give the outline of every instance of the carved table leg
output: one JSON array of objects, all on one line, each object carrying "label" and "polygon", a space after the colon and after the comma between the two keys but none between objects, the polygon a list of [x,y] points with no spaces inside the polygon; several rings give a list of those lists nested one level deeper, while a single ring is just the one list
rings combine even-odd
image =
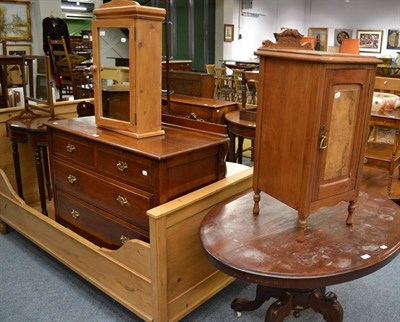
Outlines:
[{"label": "carved table leg", "polygon": [[8,232],[8,225],[4,222],[0,220],[0,233],[3,234],[7,234]]},{"label": "carved table leg", "polygon": [[231,304],[231,308],[237,312],[246,311],[251,311],[256,309],[260,307],[264,302],[269,300],[272,297],[277,298],[281,297],[282,289],[268,287],[260,285],[257,285],[255,300],[251,301],[245,299],[237,298],[233,300]]},{"label": "carved table leg", "polygon": [[316,289],[311,295],[309,301],[309,306],[315,311],[322,314],[324,316],[324,320],[328,322],[343,322],[343,311],[342,307],[339,302],[335,293],[331,292],[327,292],[326,294],[322,293],[320,289]]},{"label": "carved table leg", "polygon": [[21,199],[24,199],[23,192],[22,181],[21,177],[20,162],[18,147],[18,144],[14,142],[12,142],[12,147],[13,157],[15,172],[17,188],[18,194]]},{"label": "carved table leg", "polygon": [[42,213],[43,214],[47,216],[46,197],[44,185],[43,174],[43,169],[42,162],[41,158],[40,147],[36,147],[35,150],[36,167],[38,184],[39,188],[39,192],[41,205]]},{"label": "carved table leg", "polygon": [[45,145],[43,148],[42,146],[43,163],[45,178],[45,182],[48,194],[48,199],[50,202],[52,198],[52,194],[50,180],[49,166],[48,157],[47,148]]},{"label": "carved table leg", "polygon": [[322,314],[326,322],[343,322],[343,310],[336,296],[332,291],[325,294],[325,287],[321,288],[308,290],[288,290],[290,289],[283,290],[278,300],[271,305],[268,309],[265,319],[266,322],[280,322],[289,315],[292,310],[295,317],[300,317],[300,312],[311,307],[316,312]]},{"label": "carved table leg", "polygon": [[294,306],[293,299],[294,299],[294,295],[292,292],[288,291],[284,291],[278,300],[275,302],[268,308],[265,319],[265,322],[279,322],[283,321],[283,319],[289,315]]}]

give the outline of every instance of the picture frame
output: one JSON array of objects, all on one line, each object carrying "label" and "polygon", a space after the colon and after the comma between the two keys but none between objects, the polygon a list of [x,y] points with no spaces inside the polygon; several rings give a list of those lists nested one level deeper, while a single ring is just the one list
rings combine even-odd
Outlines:
[{"label": "picture frame", "polygon": [[15,44],[11,45],[7,44],[6,47],[6,54],[9,55],[14,55],[27,56],[31,55],[32,51],[32,46],[29,44]]},{"label": "picture frame", "polygon": [[381,53],[382,46],[383,30],[357,30],[357,39],[359,39],[359,50],[360,52],[369,53]]},{"label": "picture frame", "polygon": [[334,45],[340,47],[343,39],[350,39],[352,38],[353,30],[351,29],[335,29]]},{"label": "picture frame", "polygon": [[392,49],[399,50],[400,48],[400,30],[389,29],[388,31],[387,44],[387,49]]},{"label": "picture frame", "polygon": [[315,50],[318,51],[327,51],[328,47],[327,45],[328,35],[328,28],[309,28],[308,31],[308,36],[310,37],[314,37],[315,39]]},{"label": "picture frame", "polygon": [[28,41],[32,40],[31,24],[30,7],[30,1],[24,0],[5,0],[0,3],[0,38],[4,40],[11,41]]},{"label": "picture frame", "polygon": [[232,24],[224,24],[224,42],[233,42],[234,38],[234,25]]}]

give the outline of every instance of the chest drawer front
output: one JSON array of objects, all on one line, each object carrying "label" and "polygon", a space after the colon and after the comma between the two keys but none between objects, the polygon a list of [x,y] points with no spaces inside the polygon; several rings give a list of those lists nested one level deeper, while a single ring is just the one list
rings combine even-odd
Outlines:
[{"label": "chest drawer front", "polygon": [[97,167],[98,171],[108,176],[112,176],[117,180],[121,180],[130,184],[152,190],[155,188],[156,174],[156,170],[155,163],[149,159],[123,151],[100,145],[97,148],[97,157],[98,163]]},{"label": "chest drawer front", "polygon": [[54,172],[56,189],[67,192],[72,195],[89,203],[133,224],[148,230],[149,225],[146,211],[155,205],[153,203],[153,195],[144,191],[108,180],[92,175],[92,174],[60,162],[54,162]]},{"label": "chest drawer front", "polygon": [[93,143],[90,142],[75,136],[71,136],[61,135],[56,132],[53,135],[53,148],[54,154],[66,159],[68,159],[72,162],[76,162],[85,165],[90,166],[94,166],[94,154]]},{"label": "chest drawer front", "polygon": [[69,228],[100,246],[104,246],[108,248],[115,249],[121,246],[125,242],[130,239],[140,239],[148,242],[148,232],[136,228],[130,225],[123,224],[113,217],[73,197],[66,194],[58,193],[56,197],[57,203],[57,221],[63,224]]}]

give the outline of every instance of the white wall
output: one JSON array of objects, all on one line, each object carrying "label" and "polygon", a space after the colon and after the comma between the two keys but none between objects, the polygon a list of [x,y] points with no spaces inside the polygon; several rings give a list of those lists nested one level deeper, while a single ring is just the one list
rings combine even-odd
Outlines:
[{"label": "white wall", "polygon": [[[301,32],[304,28],[304,14],[305,0],[270,0],[266,1],[262,0],[253,0],[253,7],[244,11],[255,14],[259,14],[259,17],[251,16],[244,16],[239,14],[239,10],[240,0],[224,0],[224,23],[229,24],[234,24],[234,42],[223,42],[223,53],[216,52],[216,57],[222,56],[224,60],[251,60],[255,59],[254,52],[262,45],[262,41],[267,39],[274,40],[274,32],[278,32],[282,27],[291,28],[296,28]],[[215,43],[219,44],[217,38]],[[217,33],[221,32],[217,29]],[[216,28],[219,28],[217,23]],[[238,38],[241,34],[241,39]]]},{"label": "white wall", "polygon": [[[344,0],[253,0],[253,8],[248,11],[265,15],[257,18],[239,16],[240,0],[216,0],[224,4],[223,22],[216,22],[216,34],[221,36],[224,23],[235,25],[235,37],[232,43],[224,42],[222,48],[216,46],[216,61],[221,59],[228,60],[248,60],[254,58],[253,53],[261,44],[264,39],[275,40],[273,33],[278,32],[281,27],[298,29],[302,34],[307,35],[309,27],[328,28],[328,46],[334,46],[334,29],[353,29],[353,38],[356,38],[356,30],[384,30],[382,46],[382,52],[371,54],[377,56],[385,56],[389,55],[393,57],[397,56],[397,51],[386,49],[388,29],[400,29],[400,0],[349,0],[349,3]],[[238,39],[239,26],[243,39]],[[221,37],[216,38],[216,44],[221,41]]]}]

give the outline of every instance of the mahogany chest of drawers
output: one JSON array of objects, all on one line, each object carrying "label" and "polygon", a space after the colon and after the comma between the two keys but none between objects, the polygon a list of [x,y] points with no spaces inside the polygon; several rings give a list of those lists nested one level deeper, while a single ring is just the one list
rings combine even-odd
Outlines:
[{"label": "mahogany chest of drawers", "polygon": [[98,245],[114,249],[119,247],[129,239],[136,238],[148,241],[149,235],[149,226],[146,211],[149,209],[225,177],[226,167],[225,160],[229,140],[226,136],[163,123],[164,135],[138,140],[104,129],[96,127],[94,117],[80,117],[82,118],[59,120],[47,123],[51,166],[55,201],[55,220]]}]

